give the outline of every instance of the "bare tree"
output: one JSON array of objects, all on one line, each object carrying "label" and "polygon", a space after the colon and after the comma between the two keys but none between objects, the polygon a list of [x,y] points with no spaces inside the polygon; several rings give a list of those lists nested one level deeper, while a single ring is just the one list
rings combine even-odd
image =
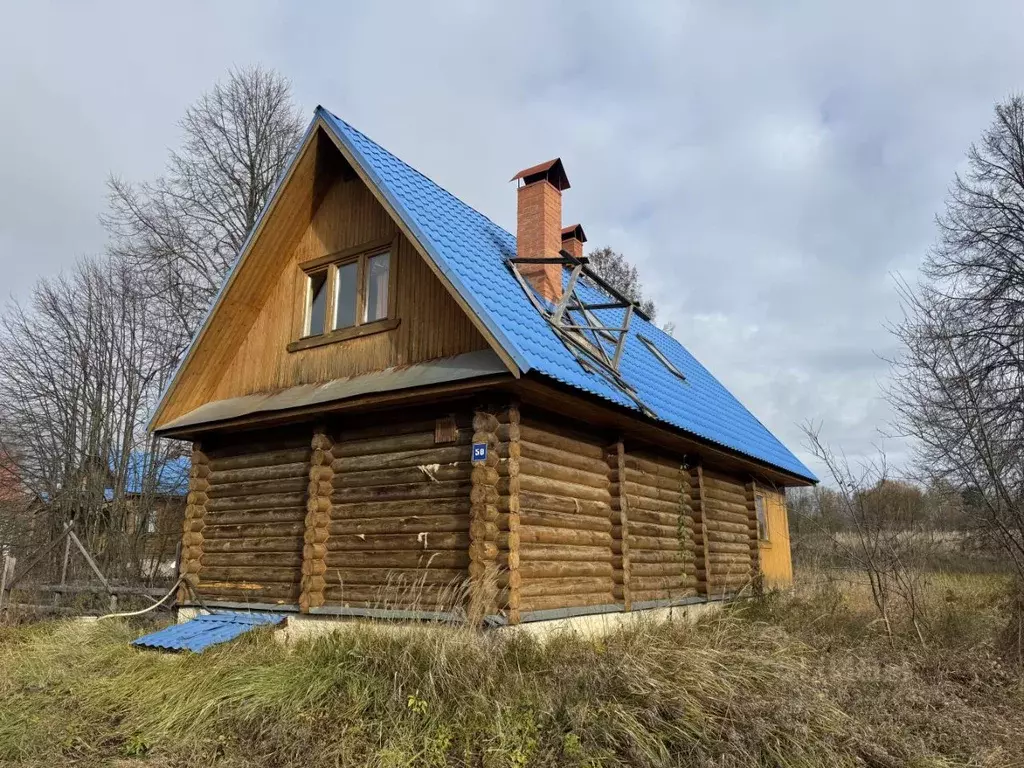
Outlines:
[{"label": "bare tree", "polygon": [[197,329],[301,137],[302,125],[292,98],[289,81],[274,71],[254,67],[235,71],[189,108],[180,124],[185,137],[181,149],[171,153],[167,174],[153,182],[133,185],[113,176],[109,181],[110,211],[102,220],[112,236],[112,250],[135,264],[149,289],[165,322],[177,331],[176,349],[183,350]]},{"label": "bare tree", "polygon": [[815,522],[821,533],[828,537],[839,568],[864,574],[869,584],[873,601],[890,642],[894,643],[893,622],[896,607],[902,608],[922,645],[926,642],[922,627],[925,621],[925,608],[921,599],[924,574],[923,565],[935,547],[931,528],[927,523],[922,495],[918,489],[891,478],[885,454],[880,451],[878,458],[867,462],[857,470],[852,469],[844,456],[835,452],[820,438],[820,428],[808,424],[803,429],[812,452],[827,468],[835,486],[826,495],[834,509],[830,518],[819,517]]},{"label": "bare tree", "polygon": [[637,304],[644,313],[653,321],[656,314],[656,308],[652,299],[644,296],[643,288],[636,266],[630,263],[624,255],[608,247],[592,250],[588,255],[590,262],[590,267],[607,282],[626,297]]},{"label": "bare tree", "polygon": [[901,355],[893,361],[895,373],[889,395],[903,433],[916,439],[921,469],[930,477],[970,491],[979,525],[1004,554],[1024,583],[1024,98],[1015,95],[996,107],[994,122],[968,151],[968,171],[956,176],[943,215],[938,219],[939,239],[926,260],[923,281],[917,286],[899,283],[905,317],[892,329],[904,347]]}]

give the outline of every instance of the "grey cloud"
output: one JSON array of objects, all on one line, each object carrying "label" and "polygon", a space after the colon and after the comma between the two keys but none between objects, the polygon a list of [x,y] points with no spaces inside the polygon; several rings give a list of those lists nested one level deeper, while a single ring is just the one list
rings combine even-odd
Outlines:
[{"label": "grey cloud", "polygon": [[[854,458],[868,454],[890,415],[879,393],[892,343],[883,323],[898,313],[891,272],[911,277],[934,236],[933,218],[967,146],[989,122],[993,102],[1021,85],[1020,6],[1007,2],[978,7],[954,2],[876,3],[595,3],[494,5],[467,2],[309,5],[241,3],[165,6],[23,6],[8,9],[0,61],[0,95],[6,108],[0,128],[0,251],[8,290],[24,297],[33,280],[104,246],[96,215],[104,208],[104,177],[112,171],[136,180],[156,174],[178,137],[174,123],[187,104],[230,66],[259,60],[290,75],[305,109],[324,104],[506,227],[514,227],[514,196],[506,180],[521,167],[561,154],[573,184],[565,199],[565,220],[583,222],[593,245],[611,245],[635,259],[665,321],[676,323],[676,336],[783,440],[806,459],[798,425],[806,419],[823,420],[827,435]],[[890,441],[892,457],[906,458],[908,446]]]}]

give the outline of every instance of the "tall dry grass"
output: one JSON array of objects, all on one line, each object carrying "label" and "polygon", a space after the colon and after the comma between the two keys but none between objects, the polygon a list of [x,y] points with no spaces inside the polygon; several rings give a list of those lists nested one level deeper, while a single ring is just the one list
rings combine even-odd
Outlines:
[{"label": "tall dry grass", "polygon": [[523,766],[531,765],[626,766],[881,766],[1014,765],[1024,731],[1024,701],[1019,670],[1002,662],[996,643],[1005,594],[999,581],[978,575],[935,583],[929,590],[929,647],[921,648],[909,634],[895,650],[887,644],[856,586],[812,580],[795,593],[751,601],[694,623],[645,621],[595,640],[564,634],[543,642],[519,632],[478,633],[450,626],[392,627],[355,623],[330,636],[284,648],[266,632],[257,632],[198,656],[135,651],[126,644],[144,630],[126,623],[50,623],[0,630],[0,762],[56,765],[143,761],[148,765],[220,765]]}]

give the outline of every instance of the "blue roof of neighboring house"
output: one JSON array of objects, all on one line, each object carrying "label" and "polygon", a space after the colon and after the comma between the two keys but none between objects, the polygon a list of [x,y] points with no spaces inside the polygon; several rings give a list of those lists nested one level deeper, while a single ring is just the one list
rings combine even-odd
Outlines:
[{"label": "blue roof of neighboring house", "polygon": [[[636,403],[600,374],[588,372],[534,308],[504,260],[516,255],[516,238],[321,106],[317,111],[349,151],[466,302],[523,372],[532,371],[636,411]],[[816,481],[816,476],[677,341],[655,325],[634,315],[620,364],[620,373],[658,420],[807,480]],[[643,335],[686,376],[684,382],[667,369],[637,337]],[[596,286],[581,289],[597,292]]]},{"label": "blue roof of neighboring house", "polygon": [[[164,459],[162,464],[156,470],[156,481],[154,491],[157,495],[172,496],[187,496],[190,466],[190,460],[188,456]],[[133,451],[129,453],[125,470],[124,491],[125,495],[137,495],[146,491],[145,482],[148,474],[153,471],[152,463],[157,460],[149,453],[142,451]],[[114,497],[113,489],[108,488],[105,492],[108,501]],[[111,471],[115,473],[118,469],[115,459],[111,459]]]},{"label": "blue roof of neighboring house", "polygon": [[230,641],[247,632],[262,626],[279,624],[286,618],[282,615],[267,613],[250,613],[219,611],[215,613],[200,615],[188,621],[143,636],[133,641],[131,645],[167,650],[201,652],[213,645]]}]

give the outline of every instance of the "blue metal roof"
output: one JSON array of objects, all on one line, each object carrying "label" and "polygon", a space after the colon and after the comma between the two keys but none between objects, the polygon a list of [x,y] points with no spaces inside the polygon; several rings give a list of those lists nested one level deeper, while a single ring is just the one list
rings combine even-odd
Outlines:
[{"label": "blue metal roof", "polygon": [[200,615],[193,619],[138,638],[132,644],[136,646],[178,651],[186,650],[198,653],[213,645],[230,641],[244,633],[261,626],[280,624],[286,617],[276,614],[262,613],[218,612],[213,614]]},{"label": "blue metal roof", "polygon": [[[524,373],[531,370],[580,390],[637,411],[636,403],[601,375],[585,370],[531,303],[504,261],[516,253],[516,238],[321,106],[316,110],[399,215],[457,291]],[[816,481],[815,475],[676,340],[656,326],[634,315],[620,364],[620,376],[633,387],[658,420],[807,480]],[[685,383],[667,369],[638,338],[645,335],[686,377]]]},{"label": "blue metal roof", "polygon": [[[190,466],[190,458],[186,456],[165,459],[155,472],[155,487],[152,491],[158,495],[183,497],[187,495]],[[125,470],[124,487],[123,492],[128,495],[138,495],[146,492],[145,482],[154,462],[159,461],[154,455],[144,451],[133,451],[128,454]],[[113,455],[110,459],[110,468],[112,473],[117,472],[119,461]],[[109,487],[103,491],[108,502],[114,498],[114,489]]]}]

